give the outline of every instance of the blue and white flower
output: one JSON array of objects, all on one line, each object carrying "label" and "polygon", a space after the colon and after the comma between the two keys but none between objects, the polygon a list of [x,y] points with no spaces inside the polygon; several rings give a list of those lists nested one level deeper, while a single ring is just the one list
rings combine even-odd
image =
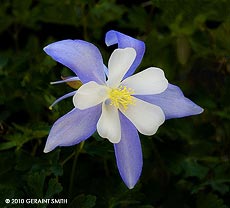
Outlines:
[{"label": "blue and white flower", "polygon": [[96,46],[88,42],[80,40],[65,40],[53,43],[44,48],[45,52],[55,60],[70,68],[77,76],[60,82],[79,80],[84,84],[78,90],[67,94],[57,100],[57,102],[69,96],[73,96],[74,109],[56,121],[53,126],[48,137],[44,152],[48,152],[59,146],[68,146],[77,144],[89,138],[96,130],[101,137],[106,138],[114,145],[115,154],[118,168],[121,176],[128,188],[133,188],[137,182],[141,174],[143,161],[140,141],[138,131],[145,135],[151,135],[155,134],[160,125],[167,119],[176,118],[199,114],[204,110],[184,96],[182,92],[178,87],[168,83],[163,71],[159,68],[153,67],[148,68],[134,75],[133,74],[140,63],[143,57],[145,50],[145,46],[143,42],[116,31],[112,30],[107,32],[105,41],[108,46],[118,43],[118,48],[111,55],[108,62],[108,69],[104,64],[101,54]]}]

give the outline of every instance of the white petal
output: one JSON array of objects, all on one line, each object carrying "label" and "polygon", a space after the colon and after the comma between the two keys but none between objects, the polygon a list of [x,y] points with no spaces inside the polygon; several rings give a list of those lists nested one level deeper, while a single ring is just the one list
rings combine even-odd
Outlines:
[{"label": "white petal", "polygon": [[100,136],[104,138],[107,138],[110,142],[115,143],[116,143],[120,142],[121,136],[121,130],[119,114],[117,108],[114,107],[114,106],[103,103],[102,106],[102,113],[100,118],[97,124],[97,130]]},{"label": "white petal", "polygon": [[134,95],[142,95],[157,94],[161,93],[167,89],[168,83],[167,79],[165,78],[163,70],[162,70],[159,68],[154,67],[150,67],[134,75],[127,78],[123,81],[122,81],[121,85],[126,86],[131,89],[134,90]]},{"label": "white petal", "polygon": [[97,105],[98,104],[103,102],[107,97],[107,90],[108,88],[104,85],[100,85],[93,81],[91,81],[81,86],[73,97],[73,103],[76,108],[83,110]]},{"label": "white petal", "polygon": [[109,75],[107,83],[110,87],[117,87],[120,83],[126,73],[127,72],[134,61],[136,57],[136,52],[134,48],[125,48],[123,49],[116,49],[111,55],[108,63]]},{"label": "white petal", "polygon": [[135,105],[129,105],[127,110],[125,111],[121,109],[120,109],[125,116],[131,121],[138,130],[141,133],[145,135],[151,135],[155,134],[160,125],[164,123],[165,118],[164,114],[161,108],[155,105],[146,102],[141,100],[134,97],[135,103]]}]

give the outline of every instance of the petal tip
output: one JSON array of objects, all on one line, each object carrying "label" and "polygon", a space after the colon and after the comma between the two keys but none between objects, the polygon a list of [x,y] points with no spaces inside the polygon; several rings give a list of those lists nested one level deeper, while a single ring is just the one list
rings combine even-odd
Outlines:
[{"label": "petal tip", "polygon": [[114,144],[118,144],[121,140],[121,138],[115,139],[106,138],[110,141],[110,142]]},{"label": "petal tip", "polygon": [[194,103],[192,104],[194,104],[192,112],[192,115],[196,115],[200,114],[204,112],[204,109],[198,105]]},{"label": "petal tip", "polygon": [[45,147],[43,151],[44,153],[48,153],[54,150],[58,145],[57,145],[53,142],[52,141],[50,138],[50,136],[49,136],[46,142]]},{"label": "petal tip", "polygon": [[55,43],[51,43],[44,47],[43,49],[49,56],[48,52],[50,48],[51,50],[53,45],[54,46],[57,42],[53,42]]},{"label": "petal tip", "polygon": [[130,179],[126,180],[128,179],[124,180],[124,177],[123,180],[124,182],[128,189],[129,187],[130,190],[134,188],[137,183],[139,179],[140,176],[140,174],[136,180],[128,180]]},{"label": "petal tip", "polygon": [[138,177],[138,180],[134,182],[125,182],[125,184],[127,187],[127,188],[131,189],[130,190],[134,188],[137,183],[139,179]]},{"label": "petal tip", "polygon": [[134,188],[135,185],[129,185],[131,186],[127,186],[130,190]]},{"label": "petal tip", "polygon": [[43,51],[47,54],[49,53],[47,52],[49,48],[49,46],[47,46],[43,48]]},{"label": "petal tip", "polygon": [[52,149],[48,147],[46,146],[48,145],[46,145],[43,151],[44,153],[48,153],[48,152],[52,151]]},{"label": "petal tip", "polygon": [[59,145],[54,143],[56,142],[52,141],[52,138],[51,140],[49,136],[45,145],[45,147],[43,151],[44,153],[48,153],[52,151],[57,147],[61,145]]},{"label": "petal tip", "polygon": [[204,112],[204,109],[199,106],[199,109],[197,114],[200,114]]}]

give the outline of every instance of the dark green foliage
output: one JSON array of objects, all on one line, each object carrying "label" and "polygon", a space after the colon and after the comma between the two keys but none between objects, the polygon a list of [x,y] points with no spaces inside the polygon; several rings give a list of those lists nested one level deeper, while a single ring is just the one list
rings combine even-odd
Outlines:
[{"label": "dark green foliage", "polygon": [[[121,207],[144,208],[226,208],[230,206],[229,198],[230,172],[230,12],[229,0],[147,0],[143,1],[97,0],[0,0],[0,169],[0,207],[52,207],[52,204],[6,204],[4,199],[68,199],[68,204],[58,204],[54,207],[86,208],[99,207],[119,208]],[[156,66],[164,69],[166,76],[170,82],[181,87],[185,95],[204,108],[204,113],[197,116],[167,121],[153,137],[141,136],[144,160],[143,172],[140,180],[133,190],[126,189],[118,173],[112,145],[106,140],[100,138],[96,133],[87,141],[82,149],[78,146],[58,148],[46,155],[43,150],[49,130],[54,121],[73,108],[71,99],[64,100],[51,111],[47,108],[55,99],[73,89],[64,84],[56,86],[48,85],[50,81],[59,80],[61,75],[66,76],[72,74],[69,70],[54,61],[43,52],[42,48],[52,42],[64,39],[84,39],[97,45],[102,52],[106,64],[112,50],[104,45],[104,34],[111,28],[143,40],[147,48],[143,61],[137,70],[139,71],[150,66]],[[75,176],[71,184],[71,174],[74,170]],[[76,160],[76,169],[71,168]]]},{"label": "dark green foliage", "polygon": [[84,194],[80,195],[79,195],[74,198],[70,205],[70,208],[76,208],[74,207],[85,208],[91,208],[95,206],[96,204],[96,196],[89,195],[85,196]]}]

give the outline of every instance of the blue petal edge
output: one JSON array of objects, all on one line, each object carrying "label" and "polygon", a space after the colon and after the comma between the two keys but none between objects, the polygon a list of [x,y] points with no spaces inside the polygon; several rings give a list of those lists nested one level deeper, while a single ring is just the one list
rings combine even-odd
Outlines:
[{"label": "blue petal edge", "polygon": [[68,113],[63,116],[56,121],[50,131],[45,147],[44,152],[46,153],[51,151],[57,147],[58,146],[71,146],[77,144],[91,136],[96,130],[96,125],[98,121],[101,114],[101,104],[90,108],[89,108],[85,110],[80,110],[76,108],[75,108]]},{"label": "blue petal edge", "polygon": [[132,65],[125,75],[124,78],[124,79],[129,76],[133,74],[141,62],[144,54],[145,52],[145,44],[144,42],[137,39],[133,38],[129,36],[114,30],[111,30],[106,33],[105,42],[107,46],[112,46],[110,45],[118,44],[118,48],[122,48],[131,47],[135,49],[137,54],[136,58]]},{"label": "blue petal edge", "polygon": [[166,119],[177,118],[200,114],[204,111],[203,108],[202,108],[190,100],[190,99],[186,98],[180,88],[174,85],[170,84],[169,84],[167,89],[162,93],[153,95],[140,95],[135,97],[139,97],[138,98],[150,103],[157,105],[162,108],[165,114]]},{"label": "blue petal edge", "polygon": [[138,133],[136,129],[132,123],[122,114],[120,112],[121,130],[121,140],[118,144],[114,144],[115,153],[117,164],[118,169],[121,176],[124,182],[129,189],[132,189],[138,181],[142,171],[143,162],[141,145]]},{"label": "blue petal edge", "polygon": [[90,81],[94,81],[100,84],[105,83],[105,78],[103,60],[100,52],[98,48],[94,45],[88,42],[81,40],[64,40],[55,42],[45,47],[44,51],[55,60],[60,63],[71,69],[80,79],[84,84]]}]

